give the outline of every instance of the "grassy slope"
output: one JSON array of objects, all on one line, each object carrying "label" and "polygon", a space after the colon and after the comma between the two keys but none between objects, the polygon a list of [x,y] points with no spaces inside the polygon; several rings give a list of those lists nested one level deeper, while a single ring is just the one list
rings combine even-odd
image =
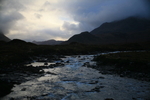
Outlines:
[{"label": "grassy slope", "polygon": [[122,50],[120,51],[129,50],[150,50],[150,42],[146,42],[148,43],[138,43],[114,45],[92,45],[78,44],[60,45],[53,46],[41,45],[35,45],[23,43],[17,44],[10,44],[0,45],[0,63],[1,67],[5,65],[16,64],[20,62],[22,63],[23,62],[27,60],[30,60],[30,57],[34,56],[45,55],[73,55],[78,54],[76,55],[85,54],[90,54],[100,52],[111,51],[115,51]]},{"label": "grassy slope", "polygon": [[[124,73],[129,74],[138,73],[138,76],[137,74],[136,78],[141,77],[146,77],[150,78],[150,52],[148,51],[144,51],[146,52],[123,52],[114,54],[110,54],[102,55],[95,57],[95,59],[93,60],[97,61],[98,67],[104,66],[104,67],[109,65],[113,67],[112,71],[118,74],[120,74]],[[127,72],[129,73],[126,73]]]}]

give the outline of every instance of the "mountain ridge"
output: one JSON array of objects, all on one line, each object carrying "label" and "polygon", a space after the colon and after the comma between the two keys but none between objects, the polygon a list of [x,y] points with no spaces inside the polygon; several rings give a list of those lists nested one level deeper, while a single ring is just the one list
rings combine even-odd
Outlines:
[{"label": "mountain ridge", "polygon": [[127,33],[130,32],[137,32],[145,30],[150,29],[150,20],[142,18],[131,17],[121,20],[110,22],[109,23],[107,22],[103,23],[101,26],[95,29],[90,32],[92,34],[100,34],[104,33],[119,32]]},{"label": "mountain ridge", "polygon": [[41,41],[33,41],[32,43],[39,45],[58,45],[62,43],[64,41],[59,41],[52,39],[51,40]]},{"label": "mountain ridge", "polygon": [[90,44],[97,43],[99,42],[99,38],[94,35],[93,35],[90,33],[86,31],[84,32],[79,33],[81,34],[77,34],[68,39],[69,40],[65,42],[65,44],[68,43],[75,42],[79,43],[83,43],[86,44],[88,40],[89,45]]},{"label": "mountain ridge", "polygon": [[97,28],[96,28],[87,34],[90,34],[90,36],[84,35],[83,32],[79,34],[73,36],[69,39],[68,39],[66,43],[76,42],[80,43],[89,44],[110,44],[127,43],[142,42],[149,41],[150,39],[150,20],[142,18],[131,17],[121,20],[110,22],[109,23],[107,22],[103,23],[102,25]]}]

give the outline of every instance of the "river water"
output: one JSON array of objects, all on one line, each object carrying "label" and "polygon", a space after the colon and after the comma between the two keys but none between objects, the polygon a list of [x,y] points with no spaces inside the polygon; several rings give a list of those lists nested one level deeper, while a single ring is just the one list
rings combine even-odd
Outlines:
[{"label": "river water", "polygon": [[[95,62],[91,60],[95,57],[92,55],[81,55],[79,56],[66,56],[66,58],[63,58],[59,61],[52,62],[52,64],[56,63],[60,63],[64,64],[57,67],[51,68],[46,68],[44,69],[45,75],[41,77],[28,81],[19,85],[15,85],[12,92],[3,98],[1,99],[4,100],[11,100],[9,99],[16,100],[150,100],[150,83],[145,81],[141,81],[133,79],[112,75],[102,74],[98,71],[94,69],[86,67],[88,63],[88,65],[95,65]],[[34,65],[38,65],[37,64],[41,65],[43,63],[36,62],[32,64]]]}]

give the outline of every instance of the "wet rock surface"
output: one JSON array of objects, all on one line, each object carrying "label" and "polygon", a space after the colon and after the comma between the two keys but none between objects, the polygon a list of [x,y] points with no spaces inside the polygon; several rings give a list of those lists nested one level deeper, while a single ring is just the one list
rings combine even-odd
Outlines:
[{"label": "wet rock surface", "polygon": [[[27,81],[40,77],[44,75],[44,71],[43,68],[53,68],[59,65],[54,63],[49,63],[55,60],[58,60],[60,56],[61,57],[64,57],[60,55],[59,56],[53,55],[54,56],[50,55],[42,55],[38,57],[36,56],[31,57],[29,61],[25,61],[24,63],[22,62],[19,63],[19,62],[15,64],[8,63],[6,67],[6,65],[1,65],[0,72],[0,97],[2,97],[6,95],[11,92],[11,90],[14,86],[16,84],[20,84]],[[53,74],[52,72],[51,74]],[[38,61],[40,62],[37,62]]]},{"label": "wet rock surface", "polygon": [[[42,70],[44,71],[43,75],[39,77],[35,77],[31,79],[30,80],[17,85],[16,83],[15,87],[11,90],[14,91],[2,98],[0,99],[5,100],[139,100],[137,99],[144,100],[149,100],[150,98],[149,93],[150,95],[150,83],[145,81],[141,81],[124,77],[122,77],[115,75],[103,74],[96,70],[88,67],[91,66],[95,66],[95,62],[92,61],[92,60],[94,56],[92,55],[81,55],[79,56],[68,56],[65,58],[60,59],[62,60],[57,60],[52,63],[57,63],[57,66],[52,65],[48,66],[39,67],[39,68],[43,68]],[[28,80],[27,76],[26,79]]]}]

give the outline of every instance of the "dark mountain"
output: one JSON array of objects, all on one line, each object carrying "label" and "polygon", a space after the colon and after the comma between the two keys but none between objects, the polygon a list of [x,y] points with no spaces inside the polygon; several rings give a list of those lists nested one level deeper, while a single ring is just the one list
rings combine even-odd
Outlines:
[{"label": "dark mountain", "polygon": [[111,33],[107,33],[96,35],[99,39],[99,44],[114,44],[118,43],[116,44],[121,43],[128,43],[143,42],[150,41],[150,31],[142,31],[144,32],[140,32],[126,33],[117,32]]},{"label": "dark mountain", "polygon": [[97,28],[92,31],[91,30],[91,34],[95,34],[99,35],[97,34],[112,33],[116,32],[125,33],[138,32],[150,30],[150,20],[149,20],[142,18],[129,17],[129,18],[124,19],[119,21],[116,21],[108,23],[107,22],[102,24],[101,26]]},{"label": "dark mountain", "polygon": [[50,40],[46,40],[48,41],[39,41],[41,42],[37,41],[34,41],[32,42],[38,45],[58,45],[62,43],[63,41]]},{"label": "dark mountain", "polygon": [[105,44],[128,43],[141,42],[150,41],[150,20],[141,18],[130,17],[122,20],[121,20],[108,23],[104,23],[99,27],[90,32],[91,33],[86,32],[80,33],[82,34],[75,35],[68,40],[67,42],[76,42],[90,44],[88,43],[95,44]]},{"label": "dark mountain", "polygon": [[94,35],[90,34],[92,33],[87,32],[83,32],[79,34],[77,34],[73,36],[67,41],[64,43],[73,43],[74,42],[88,44],[99,43],[99,38]]},{"label": "dark mountain", "polygon": [[11,40],[3,34],[1,33],[0,33],[0,41],[4,41],[7,42]]},{"label": "dark mountain", "polygon": [[16,45],[21,46],[27,46],[28,44],[28,46],[31,45],[32,46],[37,44],[30,43],[32,42],[28,42],[18,39],[14,39],[6,43],[9,45],[13,45],[18,46]]}]

